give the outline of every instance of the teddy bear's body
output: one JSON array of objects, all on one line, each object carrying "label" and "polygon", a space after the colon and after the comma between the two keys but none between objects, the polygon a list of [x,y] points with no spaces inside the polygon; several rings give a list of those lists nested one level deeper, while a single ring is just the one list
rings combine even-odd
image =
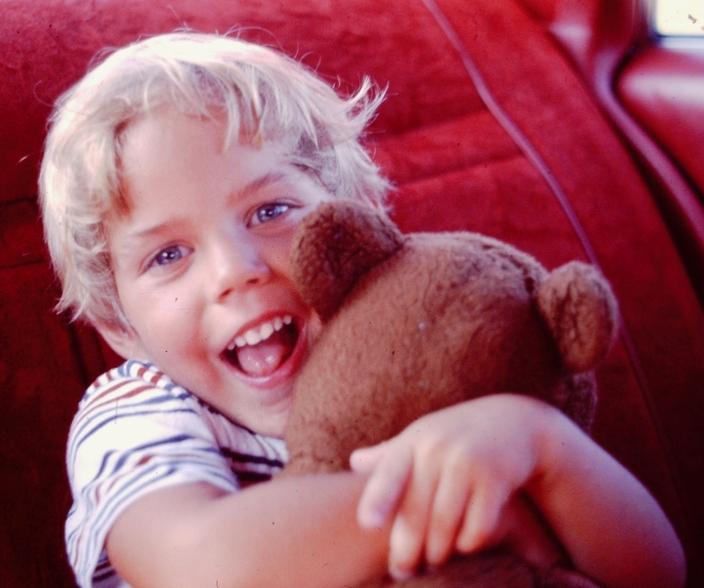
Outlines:
[{"label": "teddy bear's body", "polygon": [[[294,275],[304,298],[318,310],[326,325],[297,381],[287,435],[290,461],[286,469],[288,475],[348,469],[349,454],[357,447],[375,444],[393,436],[423,414],[478,396],[504,391],[527,393],[558,406],[585,428],[591,424],[595,405],[595,384],[590,369],[608,351],[615,328],[615,306],[608,287],[593,269],[583,264],[570,264],[550,274],[536,260],[497,240],[469,232],[403,235],[382,215],[355,205],[335,203],[324,206],[304,222],[294,248]],[[495,575],[484,584],[441,582],[442,572],[429,586],[528,585],[524,570],[519,581],[500,582]],[[503,560],[504,574],[510,563],[510,559]]]}]

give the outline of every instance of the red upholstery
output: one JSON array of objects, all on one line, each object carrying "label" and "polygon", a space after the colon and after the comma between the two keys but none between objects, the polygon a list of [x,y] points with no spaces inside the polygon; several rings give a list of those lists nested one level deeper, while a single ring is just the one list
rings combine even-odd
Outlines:
[{"label": "red upholstery", "polygon": [[700,155],[704,152],[704,125],[700,124],[704,117],[704,52],[694,53],[667,47],[653,47],[638,56],[628,65],[619,82],[619,94],[630,109],[657,139],[669,149],[698,186],[704,186],[704,164]]},{"label": "red upholstery", "polygon": [[69,586],[72,580],[63,556],[62,525],[69,500],[62,460],[67,430],[76,402],[91,379],[115,360],[90,329],[73,326],[50,312],[58,292],[48,267],[36,208],[36,177],[46,119],[54,97],[79,77],[97,49],[185,25],[205,32],[243,27],[243,37],[271,44],[300,57],[332,82],[340,77],[342,89],[355,87],[364,73],[389,88],[389,96],[368,138],[376,157],[398,188],[393,197],[396,218],[404,230],[473,229],[505,239],[533,253],[550,267],[573,257],[599,262],[620,299],[624,325],[618,345],[600,373],[601,397],[595,436],[643,480],[663,504],[688,547],[692,587],[704,580],[695,555],[704,552],[704,485],[702,420],[704,416],[704,316],[672,238],[648,186],[569,58],[548,30],[551,20],[573,2],[525,0],[387,0],[347,0],[336,5],[325,0],[240,2],[184,0],[156,3],[134,0],[67,1],[59,0],[5,0],[0,24],[3,82],[0,86],[0,309],[0,380],[5,406],[0,423],[3,439],[0,454],[3,535],[0,539],[0,583],[4,586]]},{"label": "red upholstery", "polygon": [[674,51],[663,47],[657,37],[652,35],[648,20],[650,1],[641,0],[525,0],[536,7],[541,4],[545,5],[540,13],[545,25],[561,43],[575,63],[602,108],[606,111],[619,132],[632,148],[637,162],[642,168],[664,220],[671,228],[674,241],[680,252],[687,271],[700,298],[704,297],[704,184],[701,180],[704,174],[698,147],[701,143],[701,126],[696,115],[704,108],[704,94],[696,91],[704,79],[704,70],[701,51],[704,44],[700,43],[696,49]]}]

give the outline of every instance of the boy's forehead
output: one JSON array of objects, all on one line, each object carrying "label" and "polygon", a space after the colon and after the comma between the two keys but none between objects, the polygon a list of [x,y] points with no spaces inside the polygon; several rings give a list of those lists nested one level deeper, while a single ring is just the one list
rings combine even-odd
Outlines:
[{"label": "boy's forehead", "polygon": [[244,139],[226,145],[226,124],[223,120],[187,114],[171,110],[163,110],[134,119],[123,131],[121,140],[120,193],[114,217],[124,221],[134,209],[135,204],[162,192],[170,192],[174,197],[186,190],[198,190],[205,195],[213,191],[229,191],[231,199],[239,199],[278,183],[296,183],[313,181],[310,175],[291,162],[287,155],[290,150],[283,142],[274,140],[259,142]]},{"label": "boy's forehead", "polygon": [[[296,150],[297,140],[280,131],[275,134],[260,132],[254,134],[243,131],[236,133],[232,131],[230,122],[224,112],[215,112],[208,115],[182,111],[172,107],[166,106],[150,112],[141,114],[128,121],[119,133],[119,141],[121,145],[121,162],[139,165],[145,154],[155,157],[171,155],[170,149],[186,150],[192,145],[208,147],[210,152],[222,154],[231,148],[241,146],[258,150],[265,148],[271,156],[285,159]],[[143,150],[137,161],[129,162],[131,155],[135,150]]]},{"label": "boy's forehead", "polygon": [[123,146],[123,152],[129,153],[131,146],[143,146],[153,148],[156,154],[162,152],[170,144],[163,142],[170,139],[188,139],[193,140],[197,137],[208,136],[211,141],[219,139],[222,145],[225,135],[226,121],[222,119],[191,114],[166,107],[141,114],[127,122],[121,133],[121,142]]},{"label": "boy's forehead", "polygon": [[[284,147],[286,151],[296,151],[299,129],[287,126],[272,127],[261,122],[250,129],[241,119],[233,121],[227,111],[221,105],[205,106],[203,110],[198,112],[170,104],[165,104],[134,116],[125,122],[118,134],[121,142],[125,136],[148,133],[156,137],[170,135],[175,130],[184,131],[184,134],[201,132],[204,127],[210,127],[217,144],[223,150],[233,143],[258,147],[268,142]],[[186,124],[176,124],[180,121]]]}]

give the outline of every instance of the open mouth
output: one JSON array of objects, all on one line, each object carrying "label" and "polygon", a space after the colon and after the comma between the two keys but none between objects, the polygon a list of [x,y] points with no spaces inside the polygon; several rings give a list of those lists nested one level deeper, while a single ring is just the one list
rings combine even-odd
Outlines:
[{"label": "open mouth", "polygon": [[235,337],[221,354],[225,361],[243,374],[251,378],[264,378],[272,375],[283,366],[296,350],[300,335],[300,330],[291,315],[278,315],[255,326],[243,332]]}]

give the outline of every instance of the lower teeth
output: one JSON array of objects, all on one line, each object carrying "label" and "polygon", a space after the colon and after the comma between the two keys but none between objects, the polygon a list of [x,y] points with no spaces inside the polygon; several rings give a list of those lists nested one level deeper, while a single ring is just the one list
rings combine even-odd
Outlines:
[{"label": "lower teeth", "polygon": [[290,356],[296,346],[298,333],[295,327],[291,324],[276,332],[264,341],[254,345],[250,345],[225,351],[224,357],[229,363],[247,375],[258,377],[270,375],[282,366]]}]

